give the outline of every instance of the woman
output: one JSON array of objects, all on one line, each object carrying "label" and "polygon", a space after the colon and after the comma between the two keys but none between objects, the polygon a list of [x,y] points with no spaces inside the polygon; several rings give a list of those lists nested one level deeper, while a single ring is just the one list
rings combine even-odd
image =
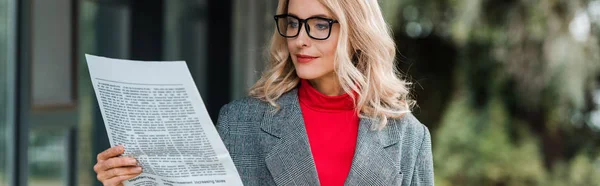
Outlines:
[{"label": "woman", "polygon": [[[250,97],[229,103],[221,109],[218,120],[217,129],[232,158],[245,185],[433,185],[433,169],[430,133],[410,112],[413,101],[408,98],[408,83],[399,78],[394,64],[395,46],[376,0],[280,0],[275,20],[276,30],[271,40],[269,66],[263,75],[250,91]],[[139,174],[141,169],[135,166],[135,159],[117,156],[124,152],[123,147],[113,147],[98,155],[98,162],[95,168],[99,180],[106,185],[116,185]]]}]

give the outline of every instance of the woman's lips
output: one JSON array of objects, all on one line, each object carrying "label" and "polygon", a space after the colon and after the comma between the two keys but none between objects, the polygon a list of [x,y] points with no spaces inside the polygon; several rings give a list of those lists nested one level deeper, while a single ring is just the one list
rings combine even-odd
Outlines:
[{"label": "woman's lips", "polygon": [[300,63],[307,63],[319,57],[310,56],[310,55],[297,54],[296,57],[297,57],[297,61]]}]

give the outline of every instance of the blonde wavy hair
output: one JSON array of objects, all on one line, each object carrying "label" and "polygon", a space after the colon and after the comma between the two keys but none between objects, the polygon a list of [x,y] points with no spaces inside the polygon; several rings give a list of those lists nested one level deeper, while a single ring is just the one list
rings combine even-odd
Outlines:
[{"label": "blonde wavy hair", "polygon": [[[415,102],[409,96],[409,87],[410,83],[400,78],[401,74],[396,68],[396,47],[391,35],[391,30],[384,20],[377,0],[318,0],[333,13],[333,18],[339,21],[340,30],[336,53],[334,59],[334,70],[337,75],[342,89],[352,97],[356,106],[356,111],[361,118],[369,118],[378,120],[379,125],[374,125],[373,128],[382,129],[388,122],[388,118],[400,118],[406,113],[410,112]],[[275,102],[280,96],[296,87],[301,80],[297,75],[287,47],[287,39],[279,35],[276,30],[272,36],[269,48],[269,58],[268,65],[261,77],[250,90],[249,95],[270,103],[279,110],[279,105]],[[279,0],[277,14],[286,14],[289,0]],[[350,92],[357,92],[357,98]]]}]

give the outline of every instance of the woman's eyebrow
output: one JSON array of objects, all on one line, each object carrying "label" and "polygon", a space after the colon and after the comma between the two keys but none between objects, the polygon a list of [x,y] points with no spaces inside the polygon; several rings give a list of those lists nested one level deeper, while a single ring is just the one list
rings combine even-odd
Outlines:
[{"label": "woman's eyebrow", "polygon": [[[331,18],[331,17],[324,14],[317,14],[315,15],[310,16],[307,18],[314,17],[318,17],[327,18]],[[300,18],[299,16],[293,13],[289,13],[288,11],[288,14],[296,17]]]}]

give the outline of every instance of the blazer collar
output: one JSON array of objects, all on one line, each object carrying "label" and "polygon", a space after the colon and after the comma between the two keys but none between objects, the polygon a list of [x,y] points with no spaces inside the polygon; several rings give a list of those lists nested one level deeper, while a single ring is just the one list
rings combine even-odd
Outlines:
[{"label": "blazer collar", "polygon": [[[304,124],[303,116],[299,105],[296,87],[281,96],[277,102],[280,106],[279,111],[271,106],[265,109],[264,118],[261,124],[261,129],[272,137],[267,140],[274,140],[276,143],[265,143],[265,145],[275,144],[266,155],[265,160],[267,166],[274,180],[277,185],[292,185],[296,184],[305,185],[319,185],[318,177],[308,138]],[[379,121],[361,117],[360,122],[355,153],[349,174],[346,180],[346,185],[389,185],[400,173],[399,159],[400,155],[396,148],[388,148],[398,143],[401,139],[400,132],[400,127],[393,120],[385,127],[379,131],[370,129]]]},{"label": "blazer collar", "polygon": [[265,108],[265,116],[261,124],[262,130],[275,138],[265,140],[275,140],[275,143],[268,142],[267,145],[275,144],[265,156],[265,162],[276,184],[281,186],[286,185],[319,185],[319,180],[307,136],[303,118],[297,97],[297,89],[293,89],[280,97],[277,103],[281,106],[279,111],[272,107]]},{"label": "blazer collar", "polygon": [[400,148],[391,148],[400,141],[399,129],[392,119],[381,131],[371,129],[371,127],[378,124],[377,120],[365,118],[361,118],[359,128],[355,153],[349,174],[344,185],[399,185],[401,181],[397,180],[403,176],[400,170],[401,166],[399,165],[401,154]]}]

